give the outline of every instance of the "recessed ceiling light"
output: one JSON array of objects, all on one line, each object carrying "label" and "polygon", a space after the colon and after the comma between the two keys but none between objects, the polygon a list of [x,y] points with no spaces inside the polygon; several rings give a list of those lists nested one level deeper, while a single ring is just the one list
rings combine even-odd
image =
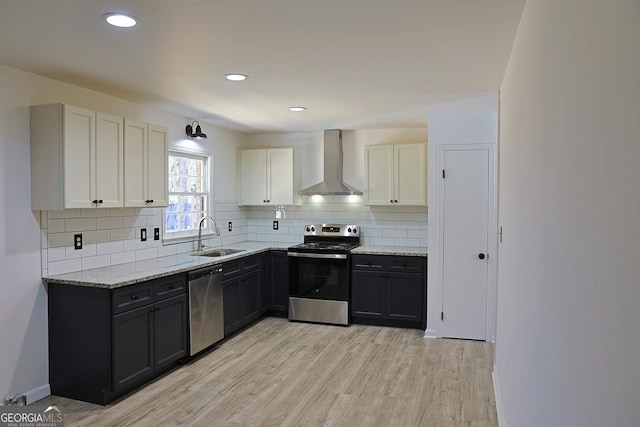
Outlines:
[{"label": "recessed ceiling light", "polygon": [[108,23],[113,26],[124,28],[128,28],[136,26],[138,23],[137,19],[129,15],[117,13],[110,13],[103,15],[103,19]]},{"label": "recessed ceiling light", "polygon": [[234,81],[242,81],[247,79],[248,77],[247,75],[235,73],[230,73],[232,74],[226,74],[225,76],[227,80]]},{"label": "recessed ceiling light", "polygon": [[291,106],[293,107],[289,107],[289,111],[296,112],[301,112],[306,110],[308,108],[301,106]]}]

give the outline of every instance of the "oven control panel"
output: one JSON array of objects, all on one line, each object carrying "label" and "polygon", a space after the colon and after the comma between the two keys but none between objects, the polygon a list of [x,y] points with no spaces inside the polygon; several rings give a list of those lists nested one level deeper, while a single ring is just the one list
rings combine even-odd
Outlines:
[{"label": "oven control panel", "polygon": [[306,225],[304,229],[304,236],[348,237],[360,237],[360,227],[355,225],[333,224],[312,224],[310,225]]}]

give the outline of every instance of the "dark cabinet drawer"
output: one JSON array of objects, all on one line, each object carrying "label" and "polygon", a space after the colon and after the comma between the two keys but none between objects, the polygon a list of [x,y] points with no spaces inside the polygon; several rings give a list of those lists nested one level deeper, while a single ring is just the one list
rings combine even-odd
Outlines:
[{"label": "dark cabinet drawer", "polygon": [[260,263],[260,257],[258,256],[252,256],[243,260],[243,264],[242,269],[243,273],[245,273],[251,271],[259,270],[261,266]]},{"label": "dark cabinet drawer", "polygon": [[423,273],[423,268],[424,258],[416,257],[389,257],[388,262],[389,263],[388,268],[389,272],[408,272]]},{"label": "dark cabinet drawer", "polygon": [[149,304],[153,302],[153,282],[147,282],[142,284],[127,286],[113,291],[112,298],[112,306],[113,314],[117,314]]},{"label": "dark cabinet drawer", "polygon": [[377,255],[354,255],[352,258],[352,269],[357,270],[378,271],[382,271],[385,269],[385,265],[386,257]]},{"label": "dark cabinet drawer", "polygon": [[185,274],[181,274],[159,279],[154,281],[154,296],[156,302],[179,295],[186,293],[186,278]]},{"label": "dark cabinet drawer", "polygon": [[223,280],[224,280],[240,275],[242,272],[242,263],[239,259],[238,261],[223,262]]}]

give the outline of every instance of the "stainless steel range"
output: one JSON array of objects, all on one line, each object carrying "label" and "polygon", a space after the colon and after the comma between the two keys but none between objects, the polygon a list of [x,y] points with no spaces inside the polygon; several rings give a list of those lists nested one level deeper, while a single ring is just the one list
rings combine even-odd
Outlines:
[{"label": "stainless steel range", "polygon": [[331,224],[314,224],[304,226],[304,243],[289,248],[287,254],[289,258],[289,319],[294,320],[345,325],[349,325],[350,269],[350,251],[360,245],[360,227],[353,225]]}]

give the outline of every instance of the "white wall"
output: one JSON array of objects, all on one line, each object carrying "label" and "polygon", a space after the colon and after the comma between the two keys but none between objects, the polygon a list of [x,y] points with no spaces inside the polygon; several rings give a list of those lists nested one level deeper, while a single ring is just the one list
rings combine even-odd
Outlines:
[{"label": "white wall", "polygon": [[[428,119],[429,152],[428,163],[428,180],[429,204],[428,221],[430,225],[428,234],[429,246],[427,300],[427,329],[425,336],[432,338],[439,337],[438,333],[441,323],[440,314],[442,310],[442,277],[440,253],[442,249],[440,239],[442,223],[439,205],[441,179],[440,172],[440,152],[442,146],[488,144],[494,146],[498,143],[498,112],[486,112],[445,113],[431,114]],[[495,332],[495,274],[497,257],[488,256],[489,278],[487,323],[488,327],[487,334],[490,341]],[[492,248],[495,247],[495,215],[494,198],[490,197],[489,253],[493,252]],[[493,104],[496,111],[498,107],[498,96],[493,95]],[[498,171],[489,171],[495,175]]]},{"label": "white wall", "polygon": [[[40,232],[41,213],[30,209],[29,105],[63,102],[95,110],[164,125],[169,128],[170,145],[192,144],[192,141],[183,141],[187,119],[74,86],[47,79],[0,64],[0,269],[2,273],[0,309],[0,399],[10,392],[17,394],[28,392],[31,399],[48,394],[48,363],[46,293],[41,281],[41,235],[46,249],[46,231]],[[210,136],[202,150],[213,154],[215,163],[214,197],[216,201],[235,200],[235,151],[245,140],[245,136],[203,123],[203,130]]]},{"label": "white wall", "polygon": [[640,48],[640,2],[623,0],[578,2],[567,0],[528,0],[501,89],[500,162],[500,221],[505,235],[499,251],[498,318],[495,376],[502,427],[630,426],[640,426],[640,166]]}]

